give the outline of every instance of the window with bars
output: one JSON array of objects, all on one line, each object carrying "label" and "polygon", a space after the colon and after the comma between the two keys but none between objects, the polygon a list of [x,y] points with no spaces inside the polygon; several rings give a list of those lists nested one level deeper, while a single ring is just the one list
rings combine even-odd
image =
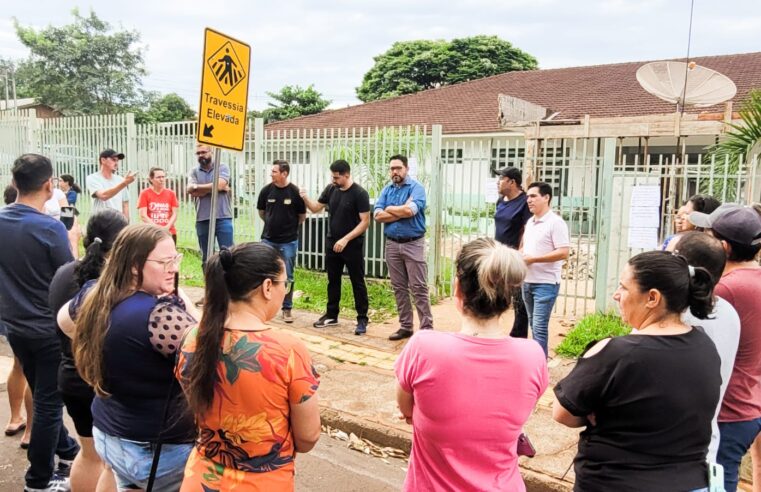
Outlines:
[{"label": "window with bars", "polygon": [[515,167],[522,170],[525,153],[525,147],[513,147],[511,148],[491,148],[491,169],[498,170],[507,167]]},{"label": "window with bars", "polygon": [[545,182],[551,185],[553,190],[553,196],[566,196],[568,193],[568,170],[570,162],[570,148],[564,145],[554,147],[545,147],[540,150],[539,156],[538,177],[540,181]]},{"label": "window with bars", "polygon": [[442,149],[441,154],[442,164],[463,164],[463,149]]}]

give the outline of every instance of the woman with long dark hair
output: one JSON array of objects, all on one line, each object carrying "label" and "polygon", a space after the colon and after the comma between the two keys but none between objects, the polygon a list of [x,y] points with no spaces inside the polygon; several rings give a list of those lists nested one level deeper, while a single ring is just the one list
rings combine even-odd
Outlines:
[{"label": "woman with long dark hair", "polygon": [[294,489],[294,454],[309,452],[320,437],[320,419],[316,393],[319,383],[310,355],[301,341],[282,331],[273,331],[268,324],[278,313],[289,287],[284,263],[277,249],[263,243],[244,243],[221,251],[207,260],[205,271],[205,300],[203,316],[197,328],[191,329],[183,343],[178,363],[177,374],[199,426],[199,437],[187,465],[182,491],[222,490],[269,491],[289,491]]},{"label": "woman with long dark hair", "polygon": [[76,206],[77,199],[82,190],[75,182],[75,180],[73,176],[66,174],[62,174],[59,179],[59,187],[65,195],[70,206]]},{"label": "woman with long dark hair", "polygon": [[518,444],[522,429],[548,384],[548,373],[545,355],[541,347],[532,340],[510,337],[500,324],[500,317],[509,307],[515,290],[520,290],[527,268],[519,252],[489,238],[480,238],[464,245],[457,256],[454,292],[455,304],[462,317],[460,333],[422,330],[412,337],[395,363],[397,381],[397,401],[402,414],[413,427],[413,440],[408,473],[404,485],[404,491],[455,490],[489,490],[524,491],[525,486],[518,469]]},{"label": "woman with long dark hair", "polygon": [[[74,423],[78,435],[80,439],[81,449],[71,468],[71,482],[73,490],[86,492],[95,490],[101,476],[105,483],[113,484],[113,480],[95,450],[92,435],[92,414],[90,408],[94,395],[92,388],[82,380],[76,369],[69,337],[59,330],[62,352],[58,376],[58,387],[67,410]],[[60,267],[51,281],[49,292],[49,299],[52,312],[57,313],[86,283],[99,277],[108,255],[119,232],[127,226],[128,222],[124,215],[110,209],[105,209],[94,214],[88,222],[84,243],[86,250],[85,256]],[[62,467],[59,461],[59,472]],[[105,472],[99,474],[98,469]]]},{"label": "woman with long dark hair", "polygon": [[128,225],[117,237],[106,265],[97,281],[84,286],[74,299],[59,311],[59,324],[64,333],[73,334],[73,348],[76,367],[83,380],[93,388],[96,396],[92,404],[94,445],[99,456],[113,469],[119,489],[145,489],[149,480],[152,458],[158,443],[162,446],[153,490],[174,491],[179,489],[185,464],[195,436],[195,426],[184,397],[174,377],[175,356],[185,329],[195,323],[195,312],[187,298],[180,299],[172,295],[176,275],[181,258],[168,231],[149,224]]},{"label": "woman with long dark hair", "polygon": [[575,461],[575,491],[646,491],[659,492],[708,490],[708,468],[706,456],[711,437],[711,422],[719,399],[720,383],[720,359],[715,345],[701,327],[684,325],[681,314],[688,308],[697,319],[704,319],[714,310],[713,278],[705,268],[690,266],[684,257],[661,251],[652,251],[633,256],[624,269],[614,299],[618,302],[623,320],[637,330],[635,334],[602,340],[587,351],[569,375],[555,386],[554,419],[570,427],[587,427],[581,434]]}]

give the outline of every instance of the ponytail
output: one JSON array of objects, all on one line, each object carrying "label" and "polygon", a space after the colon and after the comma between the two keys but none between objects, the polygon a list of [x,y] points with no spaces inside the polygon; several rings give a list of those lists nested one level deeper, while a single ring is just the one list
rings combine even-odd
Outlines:
[{"label": "ponytail", "polygon": [[692,314],[699,319],[707,319],[714,309],[715,299],[713,293],[714,279],[706,268],[689,266],[690,277],[689,288],[689,307]]},{"label": "ponytail", "polygon": [[224,248],[217,254],[213,255],[207,260],[204,272],[205,276],[205,301],[203,313],[197,331],[194,354],[188,360],[187,367],[183,374],[185,391],[190,409],[198,416],[208,410],[213,400],[218,366],[221,360],[221,348],[224,335],[224,326],[227,319],[231,302],[250,302],[253,291],[261,286],[265,279],[275,280],[285,269],[285,265],[277,249],[265,243],[244,243],[229,249]]},{"label": "ponytail", "polygon": [[227,318],[230,299],[225,277],[226,273],[223,267],[221,257],[232,254],[224,248],[220,253],[211,256],[207,261],[204,269],[205,279],[205,293],[203,313],[198,327],[194,354],[190,360],[188,371],[187,385],[190,390],[186,392],[190,409],[197,415],[204,413],[209,408],[214,396],[215,376],[221,348],[222,338],[224,334],[224,324]]},{"label": "ponytail", "polygon": [[479,238],[463,246],[457,258],[457,276],[460,287],[464,295],[464,307],[470,315],[480,319],[488,319],[500,315],[509,308],[513,291],[519,288],[527,272],[527,268],[523,259],[517,251],[497,242],[490,238]]},{"label": "ponytail", "polygon": [[99,278],[104,266],[106,258],[112,247],[118,235],[128,224],[127,220],[122,213],[109,209],[104,209],[92,215],[87,224],[87,231],[83,242],[86,249],[86,253],[79,265],[75,269],[74,274],[75,280],[81,288],[88,280]]}]

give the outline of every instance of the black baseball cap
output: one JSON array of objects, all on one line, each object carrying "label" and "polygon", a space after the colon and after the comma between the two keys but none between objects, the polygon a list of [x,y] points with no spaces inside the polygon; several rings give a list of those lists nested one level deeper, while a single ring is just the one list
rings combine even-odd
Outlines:
[{"label": "black baseball cap", "polygon": [[761,243],[761,216],[753,208],[736,204],[723,204],[710,214],[694,212],[689,215],[689,221],[697,227],[710,228],[726,239],[747,246],[753,246]]},{"label": "black baseball cap", "polygon": [[109,158],[116,157],[120,160],[123,160],[125,158],[125,154],[114,151],[116,150],[110,149],[104,149],[100,154],[99,158]]},{"label": "black baseball cap", "polygon": [[517,168],[513,167],[506,167],[496,171],[496,175],[509,178],[515,180],[518,185],[521,185],[522,181],[522,175],[521,171]]}]

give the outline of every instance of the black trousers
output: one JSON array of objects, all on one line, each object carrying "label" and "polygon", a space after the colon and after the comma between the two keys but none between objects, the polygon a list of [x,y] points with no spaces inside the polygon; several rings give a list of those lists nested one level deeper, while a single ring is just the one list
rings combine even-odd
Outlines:
[{"label": "black trousers", "polygon": [[334,240],[328,239],[326,253],[326,268],[328,279],[328,292],[327,315],[332,318],[337,318],[340,310],[341,288],[341,279],[345,265],[348,272],[352,287],[357,315],[357,321],[368,321],[367,315],[369,302],[365,278],[364,257],[363,238],[356,238],[350,242],[342,252],[338,253],[333,251]]},{"label": "black trousers", "polygon": [[510,335],[511,337],[520,338],[527,338],[528,334],[528,315],[522,295],[522,290],[519,288],[513,292],[512,300],[515,314],[514,323]]},{"label": "black trousers", "polygon": [[27,488],[46,488],[53,474],[55,465],[54,458],[57,454],[61,459],[74,460],[79,450],[79,445],[69,434],[63,422],[63,403],[58,388],[58,369],[61,357],[61,348],[58,336],[53,334],[45,338],[27,338],[9,333],[8,339],[14,354],[21,362],[24,375],[32,391],[34,416],[30,444],[27,454],[30,465],[25,476]]}]

